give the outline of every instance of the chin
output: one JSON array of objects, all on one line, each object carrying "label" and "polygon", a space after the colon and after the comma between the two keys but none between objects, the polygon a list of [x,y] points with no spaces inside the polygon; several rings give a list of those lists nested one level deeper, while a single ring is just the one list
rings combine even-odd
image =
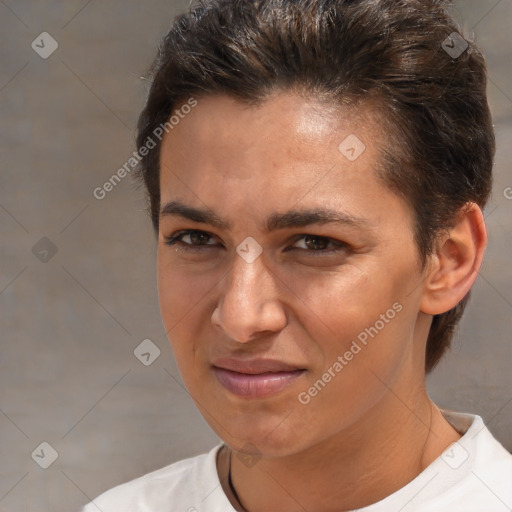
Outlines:
[{"label": "chin", "polygon": [[253,415],[243,419],[239,414],[237,420],[224,422],[224,428],[220,428],[216,425],[209,423],[211,427],[222,440],[234,450],[243,454],[261,456],[270,458],[287,456],[295,453],[307,447],[308,443],[304,435],[303,429],[289,428],[283,424],[283,417],[257,421]]}]

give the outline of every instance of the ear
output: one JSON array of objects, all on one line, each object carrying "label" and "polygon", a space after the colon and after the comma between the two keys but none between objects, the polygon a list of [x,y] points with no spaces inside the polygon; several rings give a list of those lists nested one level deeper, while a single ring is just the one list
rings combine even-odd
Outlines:
[{"label": "ear", "polygon": [[455,307],[470,290],[476,279],[481,266],[487,242],[487,233],[482,211],[476,203],[467,203],[459,212],[455,225],[446,232],[439,236],[433,254],[431,255],[424,282],[424,291],[420,307],[421,311],[427,314],[434,315],[444,313]]}]

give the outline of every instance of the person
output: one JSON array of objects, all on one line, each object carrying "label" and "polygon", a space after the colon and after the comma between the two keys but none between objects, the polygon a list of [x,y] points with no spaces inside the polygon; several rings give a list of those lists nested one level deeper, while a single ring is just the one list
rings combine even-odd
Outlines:
[{"label": "person", "polygon": [[86,512],[184,511],[193,512],[325,512],[358,510],[368,512],[495,512],[512,510],[512,455],[496,440],[478,415],[439,409],[427,395],[425,378],[449,347],[481,265],[487,239],[483,211],[491,189],[495,142],[486,93],[486,64],[478,47],[463,37],[450,14],[450,4],[440,0],[202,0],[176,18],[153,63],[150,93],[138,123],[137,148],[142,157],[139,176],[147,189],[151,218],[158,240],[157,261],[158,291],[162,318],[182,378],[199,411],[222,442],[208,453],[183,460],[111,489],[85,507]]}]

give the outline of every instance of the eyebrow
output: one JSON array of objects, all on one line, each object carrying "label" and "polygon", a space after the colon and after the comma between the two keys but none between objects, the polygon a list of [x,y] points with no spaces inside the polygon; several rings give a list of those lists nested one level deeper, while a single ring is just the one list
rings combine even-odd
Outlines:
[{"label": "eyebrow", "polygon": [[[314,224],[338,224],[370,230],[372,227],[371,223],[366,219],[349,214],[333,210],[322,208],[317,209],[295,210],[291,210],[284,213],[274,213],[269,216],[265,224],[266,232],[271,232],[286,228],[303,227]],[[178,201],[170,201],[161,207],[160,212],[160,218],[167,216],[178,216],[199,223],[207,224],[220,229],[231,230],[232,224],[228,221],[221,218],[209,208],[199,208],[184,204]]]}]

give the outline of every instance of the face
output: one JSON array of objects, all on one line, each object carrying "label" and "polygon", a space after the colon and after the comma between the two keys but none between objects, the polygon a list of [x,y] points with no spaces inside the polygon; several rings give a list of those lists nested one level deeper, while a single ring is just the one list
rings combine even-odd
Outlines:
[{"label": "face", "polygon": [[372,411],[382,405],[388,385],[412,386],[423,380],[421,338],[418,328],[422,276],[413,235],[413,215],[407,204],[380,181],[376,173],[384,135],[370,113],[326,106],[290,93],[279,92],[258,107],[244,105],[226,96],[199,97],[197,106],[163,139],[161,151],[161,214],[158,247],[158,289],[162,317],[183,381],[205,419],[222,439],[236,449],[253,445],[266,456],[280,456],[295,453],[356,427]]}]

